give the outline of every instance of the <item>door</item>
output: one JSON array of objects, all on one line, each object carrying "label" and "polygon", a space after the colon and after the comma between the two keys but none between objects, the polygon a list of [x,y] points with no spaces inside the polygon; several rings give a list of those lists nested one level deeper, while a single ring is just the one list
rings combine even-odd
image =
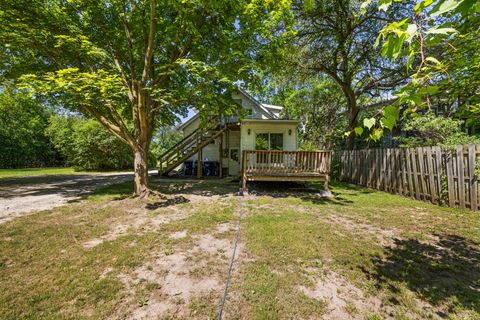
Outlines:
[{"label": "door", "polygon": [[239,149],[237,148],[230,148],[229,151],[229,155],[228,159],[229,167],[228,165],[229,171],[229,175],[233,175],[234,176],[239,174],[240,167],[239,158]]}]

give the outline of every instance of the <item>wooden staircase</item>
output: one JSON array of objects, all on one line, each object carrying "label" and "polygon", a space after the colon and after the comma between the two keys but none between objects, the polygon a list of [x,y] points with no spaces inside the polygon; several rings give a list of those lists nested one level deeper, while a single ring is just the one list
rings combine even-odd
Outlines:
[{"label": "wooden staircase", "polygon": [[226,130],[226,126],[217,126],[206,128],[198,128],[168,150],[159,157],[159,175],[165,175],[185,161],[222,134]]}]

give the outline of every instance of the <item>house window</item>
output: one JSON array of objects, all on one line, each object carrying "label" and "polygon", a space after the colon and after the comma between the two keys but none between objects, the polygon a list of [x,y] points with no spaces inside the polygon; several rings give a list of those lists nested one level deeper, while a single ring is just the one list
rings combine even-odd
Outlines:
[{"label": "house window", "polygon": [[256,135],[256,150],[283,150],[283,133],[261,133]]},{"label": "house window", "polygon": [[[256,150],[283,150],[283,133],[261,133],[256,135]],[[256,159],[257,163],[269,164],[282,162],[282,155],[280,154],[258,153]]]}]

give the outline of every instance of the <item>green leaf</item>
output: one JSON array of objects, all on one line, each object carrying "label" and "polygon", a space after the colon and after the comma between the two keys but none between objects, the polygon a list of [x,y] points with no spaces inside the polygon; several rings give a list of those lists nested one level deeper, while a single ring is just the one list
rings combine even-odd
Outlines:
[{"label": "green leaf", "polygon": [[433,27],[427,30],[426,31],[427,34],[443,34],[458,33],[458,32],[456,29],[452,28],[441,28]]},{"label": "green leaf", "polygon": [[407,36],[406,41],[410,43],[417,33],[417,25],[415,24],[408,24],[406,32]]},{"label": "green leaf", "polygon": [[359,136],[361,136],[363,132],[364,131],[362,127],[356,127],[354,130],[356,135]]},{"label": "green leaf", "polygon": [[392,117],[382,117],[380,120],[382,127],[387,128],[391,131],[396,124],[396,120]]},{"label": "green leaf", "polygon": [[425,8],[429,6],[433,3],[433,0],[426,0],[419,2],[414,8],[415,14],[420,14],[423,10]]},{"label": "green leaf", "polygon": [[392,57],[393,59],[397,59],[401,52],[401,50],[406,39],[406,34],[403,34],[403,35],[396,39],[396,42],[394,47],[392,51]]},{"label": "green leaf", "polygon": [[414,50],[410,50],[409,57],[408,59],[406,69],[407,67],[407,73],[409,70],[412,66],[413,60],[415,56],[415,52]]},{"label": "green leaf", "polygon": [[374,118],[365,118],[363,121],[364,126],[368,128],[369,129],[370,129],[375,125],[376,121],[376,119]]},{"label": "green leaf", "polygon": [[380,0],[378,1],[379,9],[380,10],[384,11],[386,12],[390,6],[392,4],[393,0]]},{"label": "green leaf", "polygon": [[385,117],[390,117],[394,119],[394,120],[398,120],[399,118],[400,112],[398,108],[394,106],[388,106],[384,108],[382,112]]},{"label": "green leaf", "polygon": [[441,63],[440,61],[433,57],[428,57],[424,60],[429,61],[435,64],[440,65]]},{"label": "green leaf", "polygon": [[463,1],[463,0],[458,1],[456,0],[448,0],[441,2],[439,6],[437,6],[429,13],[432,18],[437,16],[448,12],[453,10],[460,5]]},{"label": "green leaf", "polygon": [[369,136],[372,140],[376,141],[380,140],[380,139],[383,135],[383,130],[379,128],[376,128]]}]

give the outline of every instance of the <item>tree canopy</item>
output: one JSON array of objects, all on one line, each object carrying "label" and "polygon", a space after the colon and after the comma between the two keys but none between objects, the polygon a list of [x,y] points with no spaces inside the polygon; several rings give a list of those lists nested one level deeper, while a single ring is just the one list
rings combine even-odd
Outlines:
[{"label": "tree canopy", "polygon": [[135,194],[142,196],[149,195],[147,155],[155,128],[161,125],[171,125],[177,114],[194,105],[203,117],[233,108],[229,93],[232,82],[248,76],[254,48],[271,43],[287,30],[283,17],[287,2],[226,0],[218,1],[187,0],[183,1],[155,0],[143,1],[121,0],[108,1],[60,0],[38,0],[34,6],[30,1],[5,0],[0,7],[0,40],[4,45],[1,51],[2,77],[21,77],[23,86],[34,89],[36,94],[45,94],[52,104],[58,104],[94,118],[131,148],[135,161]]}]

